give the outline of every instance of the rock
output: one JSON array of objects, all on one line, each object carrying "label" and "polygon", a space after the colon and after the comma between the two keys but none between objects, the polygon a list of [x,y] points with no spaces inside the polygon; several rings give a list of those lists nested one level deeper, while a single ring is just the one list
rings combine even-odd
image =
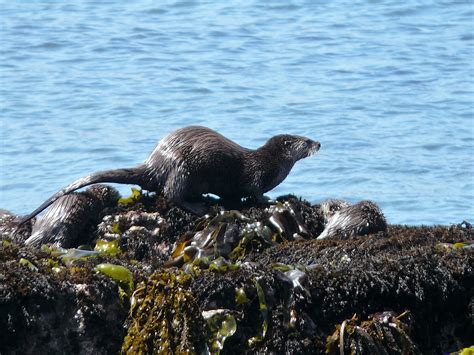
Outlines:
[{"label": "rock", "polygon": [[[209,216],[198,218],[167,203],[161,196],[143,194],[125,205],[108,210],[94,235],[85,235],[83,240],[98,240],[82,249],[64,250],[46,247],[39,249],[24,245],[6,230],[0,242],[0,340],[0,353],[27,352],[34,348],[36,352],[111,353],[140,351],[144,353],[179,352],[201,353],[207,349],[223,353],[339,353],[339,343],[356,354],[377,353],[438,353],[455,351],[471,345],[473,331],[474,275],[473,230],[468,222],[455,226],[412,227],[389,225],[386,230],[366,235],[348,235],[316,240],[325,227],[325,219],[319,205],[313,206],[292,196],[286,196],[269,205],[253,206],[249,203],[233,207],[239,209],[223,212],[216,207]],[[98,272],[98,265],[107,265],[127,275],[126,284],[109,273]],[[216,202],[209,198],[209,206]]]}]

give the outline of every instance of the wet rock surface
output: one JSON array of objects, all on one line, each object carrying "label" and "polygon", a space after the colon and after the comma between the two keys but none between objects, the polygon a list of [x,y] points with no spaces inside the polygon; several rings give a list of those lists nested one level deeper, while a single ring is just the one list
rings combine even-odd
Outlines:
[{"label": "wet rock surface", "polygon": [[0,223],[0,330],[0,353],[52,352],[57,353],[182,353],[202,353],[209,350],[213,353],[340,353],[341,348],[356,354],[453,352],[472,345],[474,296],[474,237],[471,225],[419,227],[389,225],[387,229],[365,235],[335,233],[333,237],[320,240],[315,239],[324,231],[326,221],[319,205],[311,205],[293,196],[286,196],[276,201],[256,206],[250,201],[222,212],[211,198],[207,202],[212,211],[207,216],[197,217],[170,205],[160,196],[135,194],[117,206],[109,209],[95,230],[81,239],[90,243],[75,249],[64,250],[45,245],[39,248],[22,245],[28,230],[14,236],[14,217],[6,216]]}]

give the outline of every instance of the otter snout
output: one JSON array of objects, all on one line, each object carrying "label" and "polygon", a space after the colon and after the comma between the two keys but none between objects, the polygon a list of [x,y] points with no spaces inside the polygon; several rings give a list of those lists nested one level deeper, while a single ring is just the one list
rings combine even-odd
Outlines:
[{"label": "otter snout", "polygon": [[319,151],[319,150],[321,146],[320,142],[311,140],[312,139],[307,139],[305,142],[308,148],[309,152],[308,156],[309,155],[312,155]]},{"label": "otter snout", "polygon": [[321,146],[320,142],[311,140],[312,139],[307,138],[305,141],[306,145],[309,147],[313,147],[318,150],[319,150],[320,146]]}]

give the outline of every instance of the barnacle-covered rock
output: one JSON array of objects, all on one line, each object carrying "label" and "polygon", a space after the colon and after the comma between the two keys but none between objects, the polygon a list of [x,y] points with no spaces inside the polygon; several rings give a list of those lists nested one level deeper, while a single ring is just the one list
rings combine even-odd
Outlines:
[{"label": "barnacle-covered rock", "polygon": [[[338,353],[341,342],[345,351],[414,352],[433,354],[458,351],[472,346],[474,289],[473,229],[469,223],[451,226],[413,227],[390,225],[386,230],[357,232],[317,240],[334,214],[345,208],[335,209],[325,219],[324,205],[312,205],[291,195],[256,206],[247,201],[226,211],[214,206],[210,215],[199,218],[171,205],[159,195],[141,193],[109,210],[94,233],[84,236],[84,246],[65,250],[45,245],[39,249],[28,246],[12,236],[12,229],[4,229],[0,243],[0,315],[0,353],[26,352],[33,348],[40,353],[57,352],[107,353],[128,352],[156,353],[163,352],[186,353],[219,352],[223,354],[244,353],[325,353],[327,349]],[[206,202],[210,206],[216,203],[210,199]]]},{"label": "barnacle-covered rock", "polygon": [[39,353],[76,353],[78,349],[89,350],[105,353],[118,353],[124,336],[123,324],[127,314],[127,307],[119,297],[118,288],[115,282],[93,272],[94,263],[98,261],[90,258],[76,261],[74,265],[66,266],[58,255],[39,249],[27,248],[13,244],[0,246],[0,330],[0,350],[1,354],[20,353],[30,353],[33,349]]}]

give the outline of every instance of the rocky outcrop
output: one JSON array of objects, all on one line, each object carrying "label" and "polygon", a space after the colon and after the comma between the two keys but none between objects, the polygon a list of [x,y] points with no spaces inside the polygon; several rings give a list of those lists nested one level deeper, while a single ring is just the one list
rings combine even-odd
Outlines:
[{"label": "rocky outcrop", "polygon": [[214,353],[339,353],[352,351],[357,354],[408,353],[433,353],[452,352],[472,345],[474,296],[474,235],[470,225],[418,227],[390,225],[384,230],[366,235],[336,233],[334,237],[316,240],[325,227],[325,219],[319,206],[288,196],[270,204],[255,207],[243,204],[236,210],[223,212],[216,208],[207,216],[198,218],[168,204],[159,196],[138,195],[109,210],[92,235],[84,236],[84,240],[95,240],[91,245],[65,250],[44,246],[40,248],[25,246],[12,233],[3,232],[0,247],[0,353],[182,353],[202,353],[208,350]]}]

